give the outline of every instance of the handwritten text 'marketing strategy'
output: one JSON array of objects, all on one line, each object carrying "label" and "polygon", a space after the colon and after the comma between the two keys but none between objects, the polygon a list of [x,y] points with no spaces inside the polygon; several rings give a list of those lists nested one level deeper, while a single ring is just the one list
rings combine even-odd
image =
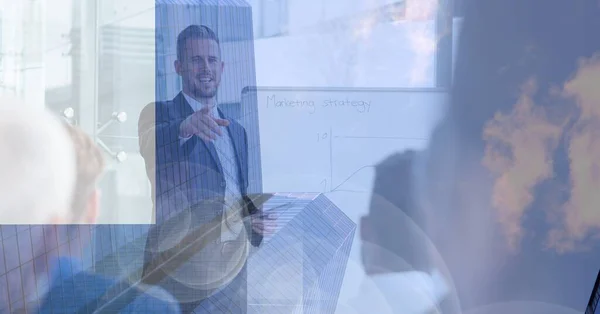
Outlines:
[{"label": "handwritten text 'marketing strategy'", "polygon": [[280,97],[276,97],[276,94],[271,96],[267,96],[267,108],[307,108],[310,114],[315,113],[318,108],[325,108],[352,109],[359,113],[369,113],[372,101],[354,100],[348,98],[344,99],[325,99],[319,103],[312,100],[308,100],[288,99]]}]

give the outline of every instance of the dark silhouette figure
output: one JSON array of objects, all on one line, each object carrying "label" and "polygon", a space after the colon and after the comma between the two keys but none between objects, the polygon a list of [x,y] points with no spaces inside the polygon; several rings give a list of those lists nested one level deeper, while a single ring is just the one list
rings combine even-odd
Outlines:
[{"label": "dark silhouette figure", "polygon": [[[593,0],[497,0],[487,1],[465,0],[465,18],[458,48],[451,105],[448,115],[434,133],[430,147],[429,178],[428,191],[435,215],[431,233],[453,276],[463,309],[499,302],[515,300],[538,301],[556,304],[583,311],[600,264],[600,246],[590,238],[586,246],[565,252],[546,247],[549,232],[561,219],[561,212],[552,210],[569,200],[572,177],[568,146],[575,123],[582,113],[575,105],[575,99],[558,95],[566,82],[573,78],[582,60],[590,58],[600,52],[600,3]],[[532,187],[533,200],[527,205],[520,221],[523,232],[514,250],[508,249],[506,234],[499,221],[503,218],[492,204],[495,176],[482,162],[486,152],[486,142],[483,135],[486,125],[498,113],[510,115],[528,83],[533,82],[529,96],[535,107],[543,109],[549,123],[562,126],[551,154],[551,175]],[[504,151],[512,163],[516,158],[507,145]],[[527,128],[527,121],[515,127]]]}]

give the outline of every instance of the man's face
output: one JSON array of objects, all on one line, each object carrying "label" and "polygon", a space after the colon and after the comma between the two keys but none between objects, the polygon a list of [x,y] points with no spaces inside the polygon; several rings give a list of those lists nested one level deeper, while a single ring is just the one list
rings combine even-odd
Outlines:
[{"label": "man's face", "polygon": [[183,60],[177,60],[175,63],[177,73],[182,77],[184,90],[190,93],[196,98],[211,98],[215,97],[219,86],[224,65],[220,58],[219,45],[215,40],[192,38],[187,40],[183,54]]}]

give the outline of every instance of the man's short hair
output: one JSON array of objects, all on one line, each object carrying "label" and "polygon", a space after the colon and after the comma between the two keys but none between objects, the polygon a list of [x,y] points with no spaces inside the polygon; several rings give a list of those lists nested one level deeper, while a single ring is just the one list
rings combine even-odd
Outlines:
[{"label": "man's short hair", "polygon": [[177,38],[177,46],[176,48],[177,58],[179,61],[183,61],[186,42],[190,39],[206,39],[213,40],[220,46],[218,37],[214,31],[208,27],[204,25],[190,25],[182,31],[179,34]]},{"label": "man's short hair", "polygon": [[51,223],[51,219],[68,217],[75,180],[75,156],[72,144],[59,119],[44,109],[27,106],[18,99],[9,99],[2,97],[0,101],[0,171],[2,175],[0,179],[0,224],[38,224]]},{"label": "man's short hair", "polygon": [[73,213],[76,218],[80,218],[86,208],[86,204],[91,194],[96,189],[96,184],[100,177],[104,169],[105,163],[101,150],[96,144],[91,137],[78,127],[64,123],[66,128],[74,146],[77,166],[76,171],[76,185],[74,191],[72,206]]}]

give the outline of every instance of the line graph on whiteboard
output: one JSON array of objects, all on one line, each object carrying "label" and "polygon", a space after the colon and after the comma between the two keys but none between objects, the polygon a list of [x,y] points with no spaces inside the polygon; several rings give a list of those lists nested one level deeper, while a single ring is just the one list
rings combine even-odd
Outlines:
[{"label": "line graph on whiteboard", "polygon": [[312,189],[303,192],[317,192],[321,193],[340,192],[368,192],[371,188],[371,179],[375,166],[381,161],[391,155],[404,149],[424,147],[427,141],[426,137],[384,136],[371,136],[344,134],[339,134],[331,127],[323,131],[310,133],[317,146],[313,146],[315,150],[325,150],[327,159],[326,169],[320,167],[321,171],[316,170],[314,174],[320,176],[318,185],[314,185],[316,177],[311,178],[312,183],[298,184]]}]

